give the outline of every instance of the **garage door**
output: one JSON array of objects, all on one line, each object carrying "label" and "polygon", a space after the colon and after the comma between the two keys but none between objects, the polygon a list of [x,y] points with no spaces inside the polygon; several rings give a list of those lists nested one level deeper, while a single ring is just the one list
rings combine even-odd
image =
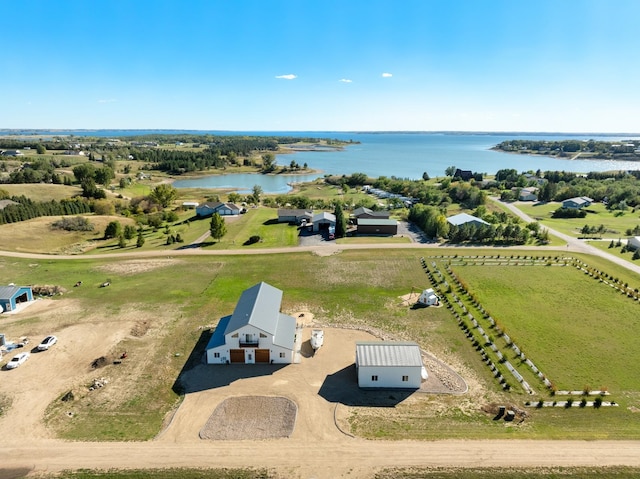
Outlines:
[{"label": "garage door", "polygon": [[245,358],[244,351],[243,349],[231,349],[230,352],[230,359],[231,363],[243,363],[245,362]]},{"label": "garage door", "polygon": [[255,354],[256,362],[259,363],[268,363],[270,358],[270,350],[268,349],[256,349]]}]

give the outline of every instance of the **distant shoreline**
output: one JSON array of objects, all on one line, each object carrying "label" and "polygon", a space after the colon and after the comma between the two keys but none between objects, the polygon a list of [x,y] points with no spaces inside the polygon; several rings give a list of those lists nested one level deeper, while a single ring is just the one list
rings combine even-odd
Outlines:
[{"label": "distant shoreline", "polygon": [[173,134],[178,135],[182,134],[221,135],[241,135],[250,133],[257,136],[276,135],[324,135],[333,133],[342,134],[396,134],[451,135],[480,135],[533,136],[558,136],[581,137],[589,136],[606,137],[640,137],[640,132],[635,133],[625,132],[561,132],[539,131],[475,131],[453,130],[434,130],[430,131],[418,130],[410,131],[404,130],[392,131],[380,130],[376,131],[358,130],[235,130],[207,130],[175,129],[111,129],[107,128],[93,129],[67,129],[61,128],[57,129],[19,128],[0,128],[0,136],[39,136],[46,135],[67,136],[79,134],[83,136],[91,136],[90,133],[103,133],[96,136],[136,136],[148,134]]}]

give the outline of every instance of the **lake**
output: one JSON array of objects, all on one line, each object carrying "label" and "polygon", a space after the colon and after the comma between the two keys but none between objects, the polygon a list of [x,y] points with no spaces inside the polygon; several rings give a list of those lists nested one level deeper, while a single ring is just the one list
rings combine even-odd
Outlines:
[{"label": "lake", "polygon": [[249,193],[254,185],[259,185],[265,193],[276,194],[291,191],[290,183],[310,181],[326,174],[347,175],[358,172],[374,177],[382,176],[417,179],[426,171],[430,177],[444,176],[445,169],[450,166],[482,173],[494,174],[499,169],[511,168],[521,171],[551,170],[579,172],[640,169],[640,162],[593,160],[572,160],[541,156],[509,154],[491,150],[493,146],[505,140],[514,138],[539,140],[590,139],[606,141],[616,141],[632,138],[620,136],[525,134],[406,133],[289,132],[244,132],[240,134],[309,136],[358,141],[338,152],[300,152],[276,155],[278,164],[287,165],[293,160],[302,165],[307,162],[308,167],[321,172],[313,175],[277,175],[245,174],[219,175],[186,180],[178,180],[173,183],[176,188],[230,188],[242,193]]}]

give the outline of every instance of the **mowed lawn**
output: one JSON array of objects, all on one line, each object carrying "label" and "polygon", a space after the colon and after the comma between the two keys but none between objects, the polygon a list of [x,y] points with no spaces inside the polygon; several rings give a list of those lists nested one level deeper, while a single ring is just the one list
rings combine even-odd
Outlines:
[{"label": "mowed lawn", "polygon": [[638,339],[640,332],[640,304],[573,267],[543,266],[454,266],[454,270],[518,346],[559,389],[581,390],[586,387],[593,389],[607,388],[614,393],[640,390],[640,376],[636,373],[640,358]]},{"label": "mowed lawn", "polygon": [[627,210],[624,214],[616,217],[615,213],[606,209],[605,205],[599,203],[595,203],[585,209],[588,211],[585,218],[551,218],[552,212],[561,207],[561,203],[554,202],[535,204],[523,202],[519,202],[516,206],[522,211],[544,225],[561,232],[576,237],[582,236],[580,230],[586,225],[597,228],[601,225],[605,225],[606,231],[602,236],[606,238],[616,238],[620,237],[624,238],[626,230],[637,226],[640,220],[640,214],[632,212],[632,209]]}]

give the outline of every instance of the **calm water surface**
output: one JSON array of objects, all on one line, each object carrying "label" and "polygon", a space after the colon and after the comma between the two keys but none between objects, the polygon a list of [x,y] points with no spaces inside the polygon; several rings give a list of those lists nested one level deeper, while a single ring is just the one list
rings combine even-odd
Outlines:
[{"label": "calm water surface", "polygon": [[[207,188],[232,188],[242,193],[250,192],[254,185],[260,185],[265,193],[287,193],[291,188],[290,183],[310,181],[326,174],[347,175],[360,172],[376,178],[380,176],[419,179],[425,171],[432,177],[443,176],[446,168],[452,166],[476,172],[494,174],[498,169],[513,168],[519,171],[553,170],[578,172],[601,171],[627,169],[640,170],[640,162],[559,159],[550,157],[510,154],[493,151],[491,147],[505,140],[514,138],[539,140],[588,139],[601,139],[605,141],[615,141],[625,138],[566,135],[562,136],[554,135],[445,134],[419,133],[355,133],[333,132],[295,133],[301,136],[327,137],[361,142],[346,147],[340,152],[301,152],[277,155],[278,165],[288,165],[293,159],[300,165],[307,163],[309,167],[322,173],[310,175],[282,175],[238,174],[206,177],[190,180],[178,180],[173,185],[178,188],[202,187]],[[274,134],[294,134],[282,132]]]},{"label": "calm water surface", "polygon": [[[290,183],[310,181],[326,174],[347,175],[358,172],[374,177],[382,176],[415,179],[419,179],[425,171],[432,177],[444,176],[445,168],[452,166],[476,172],[494,174],[498,169],[511,168],[519,171],[552,170],[579,172],[640,169],[640,162],[559,159],[548,157],[510,154],[493,151],[491,147],[507,139],[559,140],[572,139],[615,141],[638,137],[638,135],[616,136],[609,135],[486,133],[374,133],[317,131],[313,132],[255,131],[149,130],[56,130],[52,135],[66,135],[112,137],[152,134],[206,134],[229,135],[285,136],[328,138],[360,142],[337,152],[300,152],[278,156],[278,164],[287,166],[293,159],[300,165],[307,163],[310,168],[321,173],[309,175],[281,175],[275,176],[252,174],[219,175],[190,180],[178,180],[173,184],[178,188],[202,187],[207,188],[229,188],[241,192],[250,192],[254,185],[260,185],[265,193],[287,193],[290,189]],[[42,133],[43,130],[26,131],[22,133]]]}]

